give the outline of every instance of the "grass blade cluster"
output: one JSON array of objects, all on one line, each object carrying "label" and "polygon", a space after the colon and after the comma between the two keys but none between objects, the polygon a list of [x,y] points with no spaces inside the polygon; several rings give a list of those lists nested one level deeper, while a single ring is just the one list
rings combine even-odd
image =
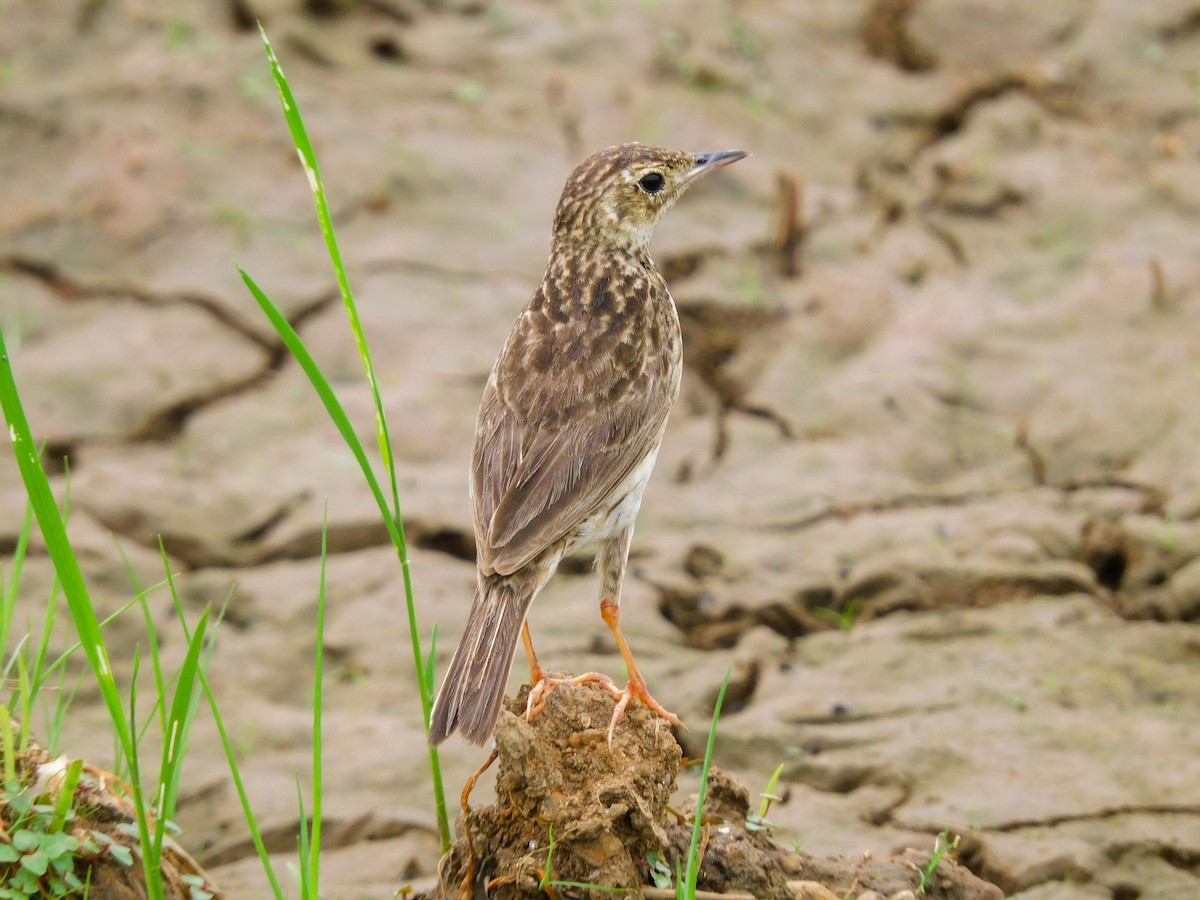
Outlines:
[{"label": "grass blade cluster", "polygon": [[[237,763],[236,756],[205,671],[212,649],[209,609],[189,628],[163,552],[166,580],[186,642],[185,658],[178,671],[169,676],[163,670],[153,618],[145,589],[105,621],[99,621],[66,532],[66,502],[61,510],[52,492],[23,410],[3,336],[0,330],[0,402],[29,502],[7,577],[0,577],[0,651],[7,649],[12,635],[16,593],[34,521],[39,527],[57,574],[40,635],[32,650],[27,635],[7,657],[0,676],[17,679],[13,699],[20,734],[14,734],[14,716],[0,715],[6,768],[12,768],[17,747],[24,751],[29,740],[31,713],[41,689],[56,671],[64,687],[67,660],[82,649],[111,720],[115,744],[114,770],[127,773],[138,822],[139,849],[150,899],[164,896],[160,862],[167,829],[178,795],[188,735],[202,693],[207,698],[251,835],[276,898],[285,896],[271,866]],[[284,315],[244,271],[238,269],[257,302],[310,379],[336,427],[357,460],[385,522],[401,564],[416,677],[426,729],[432,704],[434,648],[426,656],[421,647],[391,444],[372,362],[335,236],[314,152],[287,82],[264,33],[263,39],[288,124],[314,195],[318,219],[375,404],[376,427],[390,498],[384,491],[345,412],[326,379]],[[323,633],[325,608],[325,536],[323,532],[314,707],[311,826],[306,815],[300,836],[302,894],[317,897],[321,822]],[[139,603],[146,624],[146,653],[136,646],[127,701],[122,700],[103,635],[103,626]],[[65,598],[80,641],[47,664],[59,590]],[[163,737],[158,778],[152,787],[143,784],[139,746],[148,729],[157,723]],[[442,847],[449,847],[450,833],[437,750],[428,749]],[[154,692],[154,705],[144,725],[139,723],[138,678],[143,657],[150,663]],[[60,690],[50,718],[48,747],[52,751],[74,691]],[[52,821],[68,816],[70,796],[65,793],[58,799],[67,805]]]},{"label": "grass blade cluster", "polygon": [[[15,754],[29,749],[33,705],[52,674],[59,671],[62,689],[67,661],[82,649],[108,710],[116,747],[114,769],[130,771],[129,787],[135,810],[139,849],[148,898],[164,897],[161,865],[164,842],[178,795],[189,732],[197,705],[196,684],[203,679],[205,661],[202,657],[210,612],[205,610],[191,634],[171,583],[177,611],[187,639],[185,660],[171,677],[164,674],[154,625],[144,591],[103,621],[99,620],[66,532],[66,513],[60,511],[41,462],[41,451],[34,445],[0,329],[0,402],[29,502],[11,572],[0,597],[0,650],[7,648],[22,565],[32,529],[32,519],[36,519],[55,570],[55,578],[37,646],[30,655],[26,637],[8,655],[4,670],[6,677],[16,666],[21,732],[19,748],[6,741],[5,767],[10,768]],[[111,666],[102,628],[136,604],[142,605],[155,688],[151,722],[157,714],[162,737],[162,755],[157,777],[149,793],[141,776],[140,747],[146,731],[137,724],[137,681],[141,658],[141,646],[135,648],[127,714]],[[80,640],[47,665],[60,585]],[[71,812],[72,776],[77,784],[83,761],[76,760],[69,768],[50,823],[60,828]],[[56,738],[75,691],[59,691],[50,719],[51,738],[47,749],[55,753]]]},{"label": "grass blade cluster", "polygon": [[[16,384],[2,330],[0,330],[0,400],[16,460],[34,513],[65,596],[83,649],[111,719],[120,750],[126,760],[136,759],[136,734],[124,711],[99,623],[76,558],[69,541],[63,520],[41,463],[41,454],[33,440]],[[135,778],[131,786],[139,823],[139,835],[142,847],[147,850],[152,846],[149,819],[141,787]],[[163,896],[161,873],[155,857],[148,851],[143,856],[148,896],[155,900]]]}]

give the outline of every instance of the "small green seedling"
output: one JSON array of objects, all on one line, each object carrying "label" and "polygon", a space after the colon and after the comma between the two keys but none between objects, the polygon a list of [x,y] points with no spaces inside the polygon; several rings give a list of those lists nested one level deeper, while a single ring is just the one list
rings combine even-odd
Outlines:
[{"label": "small green seedling", "polygon": [[855,624],[858,616],[862,609],[863,603],[860,597],[851,597],[840,610],[824,607],[813,610],[814,614],[823,619],[830,622],[843,632],[849,632]]},{"label": "small green seedling", "polygon": [[660,889],[670,889],[673,885],[673,872],[665,859],[655,852],[649,852],[646,856],[646,861],[650,868],[650,876],[656,887]]},{"label": "small green seedling", "polygon": [[776,769],[770,779],[764,792],[760,795],[762,799],[757,813],[747,816],[746,827],[748,831],[769,831],[773,826],[766,817],[772,802],[783,799],[774,793],[778,781],[784,768],[784,764],[782,762]]},{"label": "small green seedling", "polygon": [[952,841],[950,837],[951,831],[947,826],[935,839],[935,845],[929,861],[921,871],[921,876],[916,891],[916,895],[924,895],[930,878],[942,860],[948,855],[952,854],[958,847],[960,836],[956,834]]},{"label": "small green seedling", "polygon": [[553,829],[553,823],[548,824],[548,846],[545,867],[539,886],[539,890],[545,892],[548,886],[551,884],[554,846]]},{"label": "small green seedling", "polygon": [[732,671],[731,665],[722,682],[714,707],[700,779],[700,786],[691,840],[684,870],[677,873],[676,893],[680,900],[695,900],[701,860],[700,845],[704,809],[707,793],[709,776],[715,744],[718,720]]},{"label": "small green seedling", "polygon": [[[16,778],[5,780],[0,790],[0,822],[5,827],[0,842],[0,900],[31,900],[35,898],[63,898],[79,896],[87,887],[76,871],[87,869],[90,862],[106,851],[125,865],[132,865],[132,857],[118,855],[106,842],[110,839],[97,832],[68,831],[68,827],[75,818],[73,802],[82,771],[82,761],[77,759],[66,767],[57,783],[57,793],[36,794],[32,786]],[[10,741],[1,749],[8,761],[14,749]],[[128,848],[120,847],[127,854]]]},{"label": "small green seedling", "polygon": [[548,843],[545,869],[539,884],[539,891],[544,893],[553,900],[557,900],[558,895],[556,889],[560,887],[581,889],[619,894],[632,892],[636,889],[614,887],[584,882],[566,881],[553,879],[552,873],[555,844],[553,833],[553,827],[552,822],[548,827]]}]

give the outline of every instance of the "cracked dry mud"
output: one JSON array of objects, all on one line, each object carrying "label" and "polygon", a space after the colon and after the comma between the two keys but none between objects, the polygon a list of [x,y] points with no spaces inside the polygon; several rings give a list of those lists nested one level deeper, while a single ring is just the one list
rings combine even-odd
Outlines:
[{"label": "cracked dry mud", "polygon": [[[719,732],[716,762],[755,795],[783,762],[773,836],[813,859],[926,859],[943,828],[961,834],[957,861],[1009,895],[1035,900],[1200,897],[1200,230],[1199,12],[1194,0],[1153,3],[950,0],[588,4],[243,0],[225,6],[105,0],[57,9],[10,3],[0,11],[0,171],[0,318],[33,425],[62,494],[70,462],[71,533],[98,605],[110,613],[133,593],[122,551],[144,585],[160,581],[159,534],[190,610],[230,600],[212,671],[272,853],[295,852],[295,772],[308,769],[309,686],[321,516],[328,497],[330,525],[325,887],[332,896],[386,896],[404,884],[431,889],[439,861],[397,567],[362,481],[303,377],[258,314],[231,262],[236,259],[274,297],[330,376],[366,443],[374,445],[371,403],[252,23],[268,27],[313,134],[391,421],[424,641],[437,622],[442,664],[464,621],[474,576],[465,477],[478,395],[498,346],[542,271],[553,203],[569,168],[588,151],[632,137],[696,149],[742,145],[754,158],[693,193],[662,225],[653,246],[688,324],[688,374],[640,519],[622,617],[654,694],[689,723],[682,750],[698,757],[716,686],[731,663],[736,679]],[[267,895],[210,724],[200,718],[178,816],[185,847],[233,897]],[[622,674],[580,559],[539,597],[531,621],[547,666]],[[97,694],[84,683],[64,735],[70,750],[103,767],[111,751]],[[1,547],[14,548],[24,502],[14,465],[0,465]],[[26,564],[19,623],[46,603],[53,575],[40,549]],[[451,794],[481,762],[479,750],[451,741],[442,757]],[[113,659],[126,677],[142,624],[122,618],[109,628]],[[184,652],[166,597],[154,597],[167,662]],[[473,799],[482,810],[496,799],[486,778]],[[695,770],[683,770],[678,796],[696,793]]]}]

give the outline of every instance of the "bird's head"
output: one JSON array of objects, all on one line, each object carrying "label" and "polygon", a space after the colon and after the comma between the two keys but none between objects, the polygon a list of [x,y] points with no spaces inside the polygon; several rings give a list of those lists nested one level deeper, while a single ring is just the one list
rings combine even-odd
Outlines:
[{"label": "bird's head", "polygon": [[554,224],[554,241],[577,245],[601,245],[632,252],[645,251],[658,220],[698,178],[710,171],[745,157],[746,153],[739,150],[693,153],[628,142],[602,151],[580,163],[568,179],[557,207]]}]

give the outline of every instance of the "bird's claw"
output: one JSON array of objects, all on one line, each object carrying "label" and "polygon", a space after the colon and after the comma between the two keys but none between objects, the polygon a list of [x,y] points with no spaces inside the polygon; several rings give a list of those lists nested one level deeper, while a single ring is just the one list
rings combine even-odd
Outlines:
[{"label": "bird's claw", "polygon": [[531,686],[527,698],[525,718],[529,722],[540,713],[544,707],[550,688],[556,684],[560,683],[560,679],[552,679],[544,675]]},{"label": "bird's claw", "polygon": [[666,709],[651,696],[646,687],[644,680],[637,678],[629,681],[623,690],[614,692],[617,702],[610,723],[608,731],[608,742],[611,746],[616,727],[623,717],[630,700],[635,697],[648,709],[675,727],[685,727],[679,717]]}]

